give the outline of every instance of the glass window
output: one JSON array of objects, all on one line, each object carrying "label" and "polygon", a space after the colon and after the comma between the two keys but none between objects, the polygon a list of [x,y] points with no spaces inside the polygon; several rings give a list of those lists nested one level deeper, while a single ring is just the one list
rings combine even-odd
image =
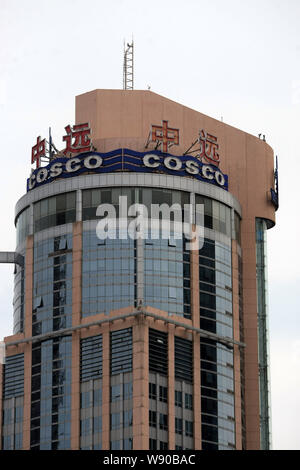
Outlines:
[{"label": "glass window", "polygon": [[15,450],[21,450],[23,446],[23,434],[21,433],[16,433],[15,436]]},{"label": "glass window", "polygon": [[30,208],[26,208],[19,216],[16,222],[17,246],[22,242],[25,240],[29,233],[29,218]]},{"label": "glass window", "polygon": [[94,392],[94,406],[97,406],[102,404],[102,389],[95,389]]},{"label": "glass window", "polygon": [[121,450],[121,441],[119,440],[113,440],[115,441],[111,441],[110,445],[110,449],[113,450]]},{"label": "glass window", "polygon": [[182,407],[182,402],[183,404],[182,397],[182,392],[177,390],[175,390],[175,406]]},{"label": "glass window", "polygon": [[111,402],[117,401],[121,399],[121,386],[119,385],[114,385],[112,386],[111,387]]},{"label": "glass window", "polygon": [[157,441],[155,439],[151,439],[150,437],[149,442],[149,450],[157,450]]},{"label": "glass window", "polygon": [[123,440],[123,450],[132,450],[133,446],[133,440],[132,438],[128,438]]},{"label": "glass window", "polygon": [[96,433],[100,433],[102,430],[102,417],[100,416],[94,416],[93,421],[93,432]]},{"label": "glass window", "polygon": [[160,441],[160,450],[168,450],[168,443],[163,441]]},{"label": "glass window", "polygon": [[61,194],[44,199],[35,203],[33,212],[34,220],[34,232],[37,232],[41,230],[46,229],[50,227],[76,221],[76,192],[68,193]]},{"label": "glass window", "polygon": [[132,382],[128,382],[123,384],[123,399],[131,399],[132,397],[133,390],[133,386]]},{"label": "glass window", "polygon": [[89,392],[82,392],[81,395],[81,407],[82,409],[87,408],[91,406],[91,393]]},{"label": "glass window", "polygon": [[149,426],[154,427],[158,426],[157,425],[157,415],[155,411],[149,410]]},{"label": "glass window", "polygon": [[120,413],[111,413],[111,430],[118,429],[119,429],[121,424]]},{"label": "glass window", "polygon": [[166,403],[168,402],[168,391],[167,387],[159,386],[159,400]]},{"label": "glass window", "polygon": [[185,435],[189,437],[193,437],[193,422],[191,421],[185,421]]},{"label": "glass window", "polygon": [[163,430],[168,430],[168,415],[161,413],[159,415],[159,428]]},{"label": "glass window", "polygon": [[193,398],[192,394],[186,393],[185,394],[185,408],[191,410],[193,409]]},{"label": "glass window", "polygon": [[180,418],[175,417],[175,433],[180,434],[182,434],[183,430],[183,420]]},{"label": "glass window", "polygon": [[[204,207],[204,227],[215,230],[225,234],[230,237],[231,235],[231,210],[227,205],[223,204],[218,201],[200,195],[196,195],[196,204],[202,204]],[[196,212],[196,223],[201,225],[201,212]]]},{"label": "glass window", "polygon": [[132,410],[127,410],[123,412],[123,427],[128,427],[132,426],[133,415]]},{"label": "glass window", "polygon": [[132,328],[125,329],[116,331],[110,333],[111,343],[110,341],[111,349],[110,359],[111,371],[112,375],[118,374],[122,372],[130,372],[132,369]]},{"label": "glass window", "polygon": [[85,420],[81,420],[80,425],[80,435],[82,436],[86,436],[90,434],[91,430],[91,424],[90,419],[83,419]]},{"label": "glass window", "polygon": [[157,389],[156,391],[157,387],[156,384],[150,383],[149,384],[149,398],[152,399],[156,400],[157,394]]}]

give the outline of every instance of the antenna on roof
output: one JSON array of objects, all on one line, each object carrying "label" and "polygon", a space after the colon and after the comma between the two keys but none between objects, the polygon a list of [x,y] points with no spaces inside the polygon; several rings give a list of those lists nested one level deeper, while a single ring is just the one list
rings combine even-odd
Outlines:
[{"label": "antenna on roof", "polygon": [[134,68],[133,70],[134,62],[134,45],[133,38],[131,44],[129,43],[125,44],[125,39],[124,42],[124,49],[123,70],[123,89],[126,90],[133,90],[134,86]]}]

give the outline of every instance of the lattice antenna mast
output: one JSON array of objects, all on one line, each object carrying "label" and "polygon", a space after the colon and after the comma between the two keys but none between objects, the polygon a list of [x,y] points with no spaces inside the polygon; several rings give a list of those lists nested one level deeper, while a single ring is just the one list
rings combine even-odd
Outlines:
[{"label": "lattice antenna mast", "polygon": [[126,90],[133,90],[134,86],[134,44],[133,39],[131,44],[127,43],[126,47],[124,41],[124,52],[123,73],[123,89]]}]

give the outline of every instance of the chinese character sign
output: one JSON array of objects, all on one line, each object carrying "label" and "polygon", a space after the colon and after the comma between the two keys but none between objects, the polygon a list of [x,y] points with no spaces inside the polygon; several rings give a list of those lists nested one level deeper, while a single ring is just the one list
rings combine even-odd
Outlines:
[{"label": "chinese character sign", "polygon": [[151,141],[153,142],[157,142],[162,146],[162,150],[163,152],[167,152],[170,145],[170,144],[177,145],[179,144],[179,129],[169,128],[168,127],[168,121],[162,121],[162,126],[154,125],[152,125],[151,134]]},{"label": "chinese character sign", "polygon": [[199,133],[198,143],[200,144],[200,152],[197,157],[203,162],[204,160],[217,166],[219,166],[220,160],[219,154],[217,152],[219,146],[217,143],[217,137],[210,134],[203,130],[202,129]]},{"label": "chinese character sign", "polygon": [[92,146],[91,141],[89,137],[91,131],[90,130],[88,123],[82,124],[74,125],[72,129],[70,125],[65,127],[67,135],[63,136],[63,139],[66,143],[66,149],[62,152],[66,155],[68,153],[78,153],[87,152],[91,150]]},{"label": "chinese character sign", "polygon": [[41,161],[41,157],[45,156],[46,152],[46,141],[45,139],[41,140],[39,139],[42,137],[38,136],[36,145],[32,147],[32,152],[31,161],[32,165],[35,161],[36,163],[36,168],[39,168],[40,166]]}]

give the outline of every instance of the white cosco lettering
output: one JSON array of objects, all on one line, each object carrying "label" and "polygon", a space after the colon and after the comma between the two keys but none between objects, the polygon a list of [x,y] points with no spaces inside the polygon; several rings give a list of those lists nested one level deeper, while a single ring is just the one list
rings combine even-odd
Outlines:
[{"label": "white cosco lettering", "polygon": [[[148,154],[143,156],[143,163],[145,167],[152,169],[165,168],[172,171],[179,171],[183,169],[187,173],[191,175],[196,175],[200,174],[205,179],[210,181],[215,180],[217,184],[221,187],[225,185],[225,178],[220,170],[216,170],[209,165],[202,165],[194,160],[188,160],[185,162],[178,157],[172,156],[163,159],[158,155],[152,154]],[[76,157],[69,159],[64,163],[60,162],[54,162],[49,169],[45,168],[40,168],[36,173],[32,173],[29,178],[28,185],[29,190],[33,189],[37,184],[41,184],[51,177],[53,179],[58,177],[65,172],[68,173],[75,173],[83,167],[89,170],[95,170],[103,165],[103,159],[101,156],[93,154],[86,157],[82,160],[80,158]]]},{"label": "white cosco lettering", "polygon": [[[168,170],[178,171],[182,169],[184,161],[183,163],[179,157],[166,157],[162,162],[159,155],[152,154],[148,154],[143,157],[143,162],[146,167],[151,168],[158,168],[162,163]],[[225,179],[223,174],[218,170],[216,171],[208,165],[202,165],[202,177],[208,180],[212,180],[215,179],[219,186],[225,186]],[[199,163],[193,160],[189,160],[185,162],[185,171],[192,175],[196,175],[200,173]]]},{"label": "white cosco lettering", "polygon": [[101,157],[97,155],[93,155],[86,157],[83,162],[84,166],[88,169],[94,169],[99,168],[102,164],[103,160],[102,157]]},{"label": "white cosco lettering", "polygon": [[53,164],[50,169],[50,178],[55,178],[59,176],[62,172],[62,164],[61,162],[57,162]]},{"label": "white cosco lettering", "polygon": [[178,171],[182,168],[182,163],[180,159],[176,157],[166,157],[164,160],[164,164],[166,167],[167,168],[171,170]]},{"label": "white cosco lettering", "polygon": [[46,180],[48,176],[48,172],[47,168],[41,168],[37,173],[36,177],[36,181],[37,183],[41,183],[45,181]]},{"label": "white cosco lettering", "polygon": [[220,171],[216,171],[215,174],[215,178],[217,182],[220,186],[224,186],[225,182],[225,180],[224,176]]},{"label": "white cosco lettering", "polygon": [[157,168],[160,164],[160,157],[157,155],[152,154],[148,154],[143,157],[143,162],[146,167],[153,168]]},{"label": "white cosco lettering", "polygon": [[66,171],[69,172],[75,172],[79,170],[81,165],[79,164],[81,163],[79,158],[75,157],[76,158],[72,158],[66,162],[65,167]]}]

